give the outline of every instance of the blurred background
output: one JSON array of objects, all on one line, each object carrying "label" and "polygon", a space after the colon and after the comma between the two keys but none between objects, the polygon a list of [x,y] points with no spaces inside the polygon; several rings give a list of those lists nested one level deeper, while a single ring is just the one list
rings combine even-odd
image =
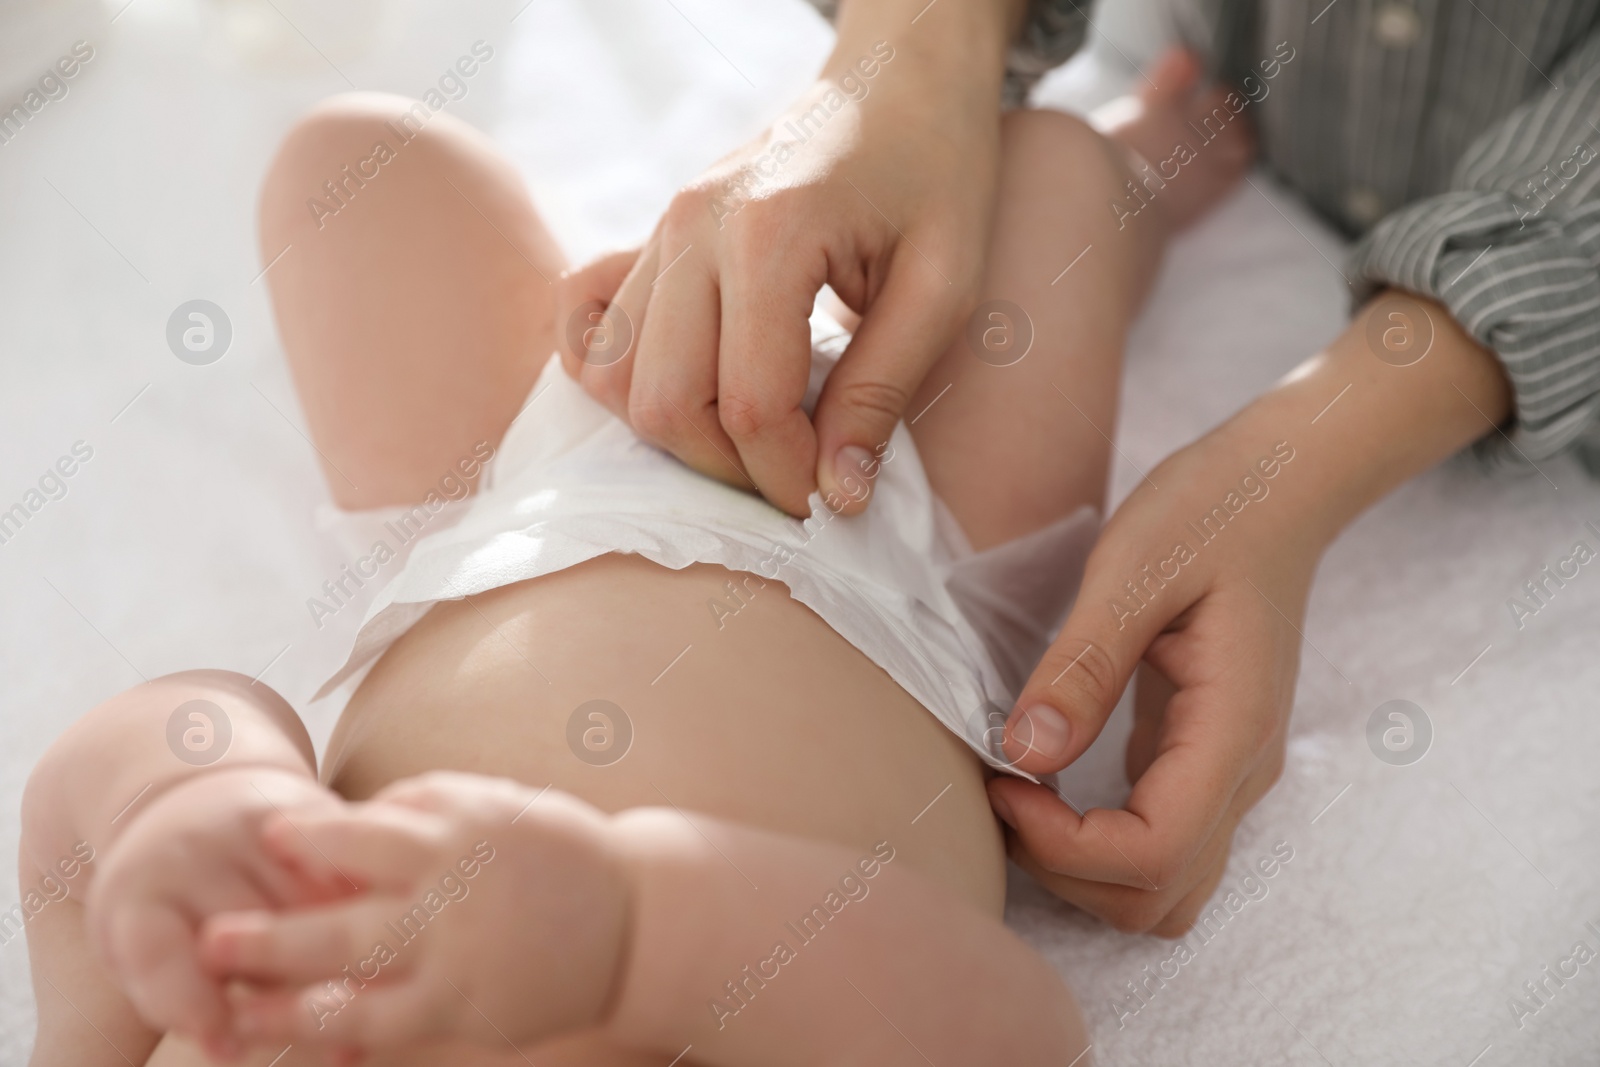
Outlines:
[{"label": "blurred background", "polygon": [[[296,705],[321,745],[344,700],[307,701],[342,658],[366,600],[317,626],[305,601],[367,546],[379,517],[339,516],[329,507],[275,337],[255,234],[256,197],[266,164],[294,118],[324,96],[358,87],[420,96],[480,40],[494,51],[448,110],[490,132],[523,172],[537,205],[573,260],[642,238],[679,184],[756,132],[805,86],[829,49],[832,31],[800,0],[341,0],[3,0],[0,4],[0,111],[39,91],[45,101],[0,142],[0,512],[40,491],[46,502],[0,545],[0,910],[14,904],[18,803],[28,772],[52,739],[89,707],[144,678],[203,665],[257,675]],[[1279,845],[1294,855],[1262,896],[1128,1015],[1129,986],[1173,953],[1169,942],[1118,935],[1040,893],[1015,871],[1008,920],[1054,962],[1082,998],[1101,1064],[1592,1064],[1600,1039],[1600,968],[1591,966],[1520,1028],[1507,1001],[1600,924],[1600,727],[1595,644],[1600,578],[1584,576],[1519,632],[1504,602],[1600,521],[1600,491],[1566,459],[1543,465],[1548,478],[1488,479],[1458,461],[1413,482],[1359,521],[1329,552],[1311,608],[1285,780],[1242,825],[1223,894]],[[1160,457],[1215,424],[1338,331],[1346,313],[1337,239],[1260,173],[1175,247],[1130,349],[1114,494],[1120,499]],[[1134,2],[1099,9],[1093,45],[1037,91],[1037,104],[1082,109],[1112,96],[1163,43],[1162,21]],[[1375,760],[1364,735],[1370,713],[1388,699],[1410,699],[1430,715],[1435,736],[1426,760],[1400,768]],[[0,1065],[25,1062],[34,1007],[21,937],[0,942]],[[167,337],[174,311],[197,299],[215,305],[228,327],[228,347],[204,363],[180,359]],[[1077,801],[1118,803],[1122,795],[1118,725],[1068,777]],[[39,88],[59,58],[88,51],[72,78]],[[60,490],[40,480],[67,454],[82,460]]]}]

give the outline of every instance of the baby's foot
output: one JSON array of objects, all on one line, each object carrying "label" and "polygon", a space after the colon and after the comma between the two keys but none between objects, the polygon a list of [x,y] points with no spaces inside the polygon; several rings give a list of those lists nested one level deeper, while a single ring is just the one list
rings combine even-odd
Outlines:
[{"label": "baby's foot", "polygon": [[338,1050],[369,1049],[434,1039],[526,1046],[600,1022],[621,967],[631,886],[602,812],[562,792],[532,790],[509,780],[440,772],[396,783],[367,803],[267,830],[270,847],[310,867],[342,872],[372,887],[367,895],[337,904],[304,910],[243,912],[212,918],[202,934],[202,957],[213,970],[236,980],[231,1003],[240,1039],[307,1042]]},{"label": "baby's foot", "polygon": [[1177,47],[1162,54],[1138,93],[1109,102],[1090,119],[1102,132],[1138,155],[1145,166],[1135,163],[1137,192],[1129,195],[1128,210],[1137,213],[1146,202],[1175,230],[1189,225],[1215,206],[1252,164],[1257,146],[1245,96],[1224,87],[1201,87],[1201,67],[1194,54]]}]

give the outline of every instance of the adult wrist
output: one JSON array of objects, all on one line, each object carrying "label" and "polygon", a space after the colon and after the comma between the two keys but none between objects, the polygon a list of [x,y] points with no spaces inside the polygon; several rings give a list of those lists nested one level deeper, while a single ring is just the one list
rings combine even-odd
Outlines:
[{"label": "adult wrist", "polygon": [[925,63],[937,67],[940,83],[964,95],[980,89],[986,107],[991,87],[996,94],[1004,76],[1007,49],[1027,8],[1023,0],[866,0],[846,0],[840,6],[836,22],[837,42],[823,71],[824,76],[845,73],[882,42],[910,60],[905,67]]},{"label": "adult wrist", "polygon": [[[1353,519],[1393,489],[1487,433],[1493,433],[1511,412],[1511,389],[1496,356],[1469,336],[1436,301],[1391,289],[1369,301],[1334,342],[1225,424],[1217,433],[1238,440],[1287,440],[1300,458],[1294,479],[1281,487],[1297,506],[1298,526],[1319,551]],[[1389,346],[1389,335],[1406,339],[1397,350]]]}]

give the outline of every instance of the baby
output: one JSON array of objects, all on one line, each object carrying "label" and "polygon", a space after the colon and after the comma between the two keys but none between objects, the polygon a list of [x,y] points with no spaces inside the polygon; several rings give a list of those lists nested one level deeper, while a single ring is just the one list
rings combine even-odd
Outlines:
[{"label": "baby", "polygon": [[[329,100],[292,130],[265,179],[260,236],[280,332],[334,499],[348,509],[415,504],[452,471],[481,482],[463,520],[423,538],[371,611],[340,680],[366,670],[318,765],[308,734],[290,705],[262,684],[224,671],[185,671],[130,689],[84,715],[44,756],[23,799],[23,891],[74,859],[71,893],[36,913],[27,930],[40,1015],[35,1067],[201,1063],[560,1064],[1088,1064],[1086,1028],[1054,970],[1002,926],[1005,842],[985,788],[1029,748],[995,729],[1072,598],[1105,493],[1122,346],[1170,232],[1211,205],[1249,162],[1249,135],[1240,128],[1211,145],[1132,220],[1118,216],[1140,157],[1157,158],[1177,127],[1221,102],[1170,69],[1109,138],[1067,115],[1026,111],[1006,117],[985,302],[907,409],[917,413],[844,481],[850,496],[876,496],[867,514],[844,518],[845,500],[816,497],[805,520],[676,465],[580,390],[627,364],[633,325],[604,307],[574,324],[553,322],[564,262],[511,167],[476,130],[398,98],[363,93]],[[670,215],[659,231],[659,285],[702,284],[695,252],[674,246]],[[813,398],[849,336],[820,315],[813,325]],[[929,316],[965,315],[941,300],[948,273],[977,270],[926,247]],[[726,224],[759,227],[758,200]],[[386,146],[382,170],[351,169]]]}]

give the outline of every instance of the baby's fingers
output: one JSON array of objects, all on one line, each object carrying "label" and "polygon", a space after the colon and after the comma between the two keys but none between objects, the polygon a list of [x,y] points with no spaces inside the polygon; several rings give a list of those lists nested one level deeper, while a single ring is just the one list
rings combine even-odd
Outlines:
[{"label": "baby's fingers", "polygon": [[359,980],[403,974],[410,966],[402,939],[412,919],[399,898],[367,897],[355,901],[287,913],[261,911],[228,913],[212,917],[204,924],[200,939],[200,956],[206,968],[216,975],[266,984],[295,985],[353,974]]},{"label": "baby's fingers", "polygon": [[279,858],[319,880],[344,887],[348,893],[375,887],[380,890],[407,888],[429,874],[446,829],[441,821],[430,815],[375,803],[312,816],[281,817],[269,822],[262,831],[266,845]]},{"label": "baby's fingers", "polygon": [[175,909],[158,906],[123,910],[113,919],[103,938],[103,951],[123,989],[143,1019],[160,1030],[170,1029],[199,1037],[219,1035],[225,1030],[226,1012],[219,985],[203,972],[196,953],[195,936],[186,918]]},{"label": "baby's fingers", "polygon": [[381,983],[345,981],[330,989],[327,983],[289,989],[261,989],[236,987],[231,995],[236,1030],[241,1037],[252,1042],[281,1041],[333,1046],[375,1048],[438,1036],[444,1011],[422,984],[415,982]]}]

